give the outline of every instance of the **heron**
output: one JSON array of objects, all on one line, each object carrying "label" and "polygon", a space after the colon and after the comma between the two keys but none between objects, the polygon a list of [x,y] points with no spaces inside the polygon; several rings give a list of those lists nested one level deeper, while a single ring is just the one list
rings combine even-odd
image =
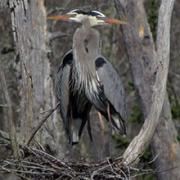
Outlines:
[{"label": "heron", "polygon": [[121,80],[117,72],[113,66],[105,57],[101,55],[100,46],[100,33],[94,28],[97,26],[101,26],[109,24],[125,24],[127,22],[116,19],[107,17],[102,13],[98,11],[84,11],[79,9],[75,9],[63,15],[51,16],[48,19],[79,23],[80,27],[75,32],[73,36],[73,42],[72,49],[67,52],[64,56],[61,64],[58,70],[55,83],[57,100],[60,102],[60,112],[63,122],[66,134],[71,144],[77,144],[81,138],[82,132],[86,124],[90,139],[93,140],[91,131],[90,116],[91,107],[94,106],[96,110],[110,122],[112,128],[120,134],[126,134],[126,127],[125,123],[127,118],[125,96],[124,88]]}]

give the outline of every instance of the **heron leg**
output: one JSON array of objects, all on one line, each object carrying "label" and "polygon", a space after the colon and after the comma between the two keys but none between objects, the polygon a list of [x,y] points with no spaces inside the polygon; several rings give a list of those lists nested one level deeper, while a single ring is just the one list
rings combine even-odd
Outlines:
[{"label": "heron leg", "polygon": [[71,130],[72,122],[72,113],[71,110],[67,117],[66,121],[64,121],[65,130],[68,140],[69,140],[69,144],[72,144],[72,128]]},{"label": "heron leg", "polygon": [[92,133],[91,129],[90,118],[88,116],[87,123],[87,128],[89,136],[91,141],[93,141]]},{"label": "heron leg", "polygon": [[111,125],[112,128],[113,126],[110,112],[110,106],[108,102],[107,104],[107,109],[108,119]]},{"label": "heron leg", "polygon": [[110,105],[111,104],[107,103],[107,110],[108,118],[110,122],[112,129],[113,129],[117,128],[118,130],[118,127],[116,123],[119,123],[119,121],[117,122],[113,121],[116,119],[114,119],[112,114],[111,116],[110,108]]},{"label": "heron leg", "polygon": [[81,137],[82,133],[83,130],[87,120],[83,118],[82,117],[81,123],[81,127],[80,125],[78,136],[79,134],[79,139]]},{"label": "heron leg", "polygon": [[78,143],[79,141],[79,130],[81,126],[82,121],[81,118],[77,118],[79,117],[75,118],[72,120],[71,129],[71,133],[72,131],[71,136],[72,140],[71,138],[71,144],[74,145]]},{"label": "heron leg", "polygon": [[97,112],[99,119],[101,129],[104,131],[105,128],[102,116],[103,115],[99,112]]}]

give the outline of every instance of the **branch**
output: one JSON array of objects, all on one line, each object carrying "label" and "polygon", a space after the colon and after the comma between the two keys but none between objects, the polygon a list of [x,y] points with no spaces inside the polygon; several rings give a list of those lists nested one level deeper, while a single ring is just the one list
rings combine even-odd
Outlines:
[{"label": "branch", "polygon": [[40,121],[38,125],[33,131],[30,137],[27,142],[28,147],[34,137],[38,131],[46,121],[58,107],[59,107],[60,103],[58,103],[55,108],[51,109],[49,109],[51,110],[47,112],[50,112]]},{"label": "branch", "polygon": [[[125,165],[128,165],[136,161],[140,155],[144,152],[145,148],[149,145],[150,141],[159,122],[159,118],[162,108],[166,91],[166,85],[169,63],[169,58],[170,36],[170,21],[173,7],[174,3],[174,0],[170,0],[168,1],[162,0],[159,12],[158,26],[157,43],[157,53],[156,57],[157,61],[157,72],[155,82],[153,87],[152,100],[152,104],[149,111],[146,119],[138,135],[131,142],[126,150],[123,155]],[[121,7],[125,13],[127,11],[126,6],[128,4],[127,1],[121,0],[115,0],[116,5],[121,6]]]}]

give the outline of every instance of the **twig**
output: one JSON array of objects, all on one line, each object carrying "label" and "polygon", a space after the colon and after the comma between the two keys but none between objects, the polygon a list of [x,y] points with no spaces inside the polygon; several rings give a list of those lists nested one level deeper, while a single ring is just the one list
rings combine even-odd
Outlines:
[{"label": "twig", "polygon": [[161,154],[157,154],[152,160],[147,163],[150,164],[151,164],[156,161],[156,160],[159,156]]},{"label": "twig", "polygon": [[[116,159],[112,162],[110,164],[109,158],[105,165],[101,165],[104,164],[104,163],[105,162],[101,163],[100,168],[97,169],[92,172],[90,178],[91,180],[95,180],[94,179],[95,176],[99,176],[99,174],[97,174],[108,169],[109,168],[111,168],[112,171],[112,165],[115,165],[116,163],[119,164],[118,160],[121,160],[119,159],[120,158]],[[116,175],[112,176],[118,178],[123,179],[123,177],[117,173],[114,172],[114,170],[111,172]]]},{"label": "twig", "polygon": [[179,168],[180,166],[174,166],[176,167],[167,168],[169,169],[159,170],[151,170],[153,169],[145,170],[141,170],[143,169],[137,171],[142,171],[142,173],[136,174],[133,176],[130,177],[135,177],[144,175],[151,174],[161,173],[173,170],[174,169]]},{"label": "twig", "polygon": [[41,120],[36,128],[35,128],[30,137],[26,144],[27,144],[28,147],[34,137],[38,131],[46,121],[59,106],[60,104],[60,102],[54,107],[56,108],[51,109],[47,115]]},{"label": "twig", "polygon": [[[91,163],[87,164],[83,163],[79,163],[73,162],[75,163],[68,162],[66,163],[54,157],[47,153],[37,149],[24,146],[26,147],[21,147],[24,152],[29,155],[26,156],[26,160],[18,161],[20,160],[12,160],[14,159],[4,161],[1,167],[0,163],[1,171],[13,173],[17,175],[26,179],[30,178],[37,179],[47,179],[57,177],[59,180],[64,179],[80,179],[84,180],[89,179],[93,180],[96,179],[105,179],[103,180],[110,179],[129,180],[133,177],[149,174],[153,174],[157,172],[161,173],[162,172],[171,170],[178,167],[171,168],[164,170],[158,171],[154,171],[150,169],[146,170],[130,167],[122,164],[122,158],[120,157],[113,159],[109,159],[95,164]],[[129,176],[131,171],[134,175]]]},{"label": "twig", "polygon": [[49,154],[43,151],[41,151],[37,149],[33,148],[25,147],[25,149],[26,149],[32,153],[36,156],[38,156],[45,159],[49,161],[49,163],[52,163],[58,165],[63,166],[68,169],[72,170],[72,168],[71,168],[67,165],[65,165],[67,164],[61,161]]}]

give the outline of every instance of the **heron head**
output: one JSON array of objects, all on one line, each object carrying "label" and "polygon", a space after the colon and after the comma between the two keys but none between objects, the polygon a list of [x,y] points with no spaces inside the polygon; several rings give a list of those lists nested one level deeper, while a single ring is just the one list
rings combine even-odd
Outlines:
[{"label": "heron head", "polygon": [[47,18],[50,19],[55,20],[59,20],[80,23],[82,24],[88,21],[90,24],[90,26],[104,25],[107,24],[117,24],[115,25],[122,24],[127,24],[127,22],[126,21],[122,21],[117,19],[107,17],[102,13],[98,11],[88,11],[88,12],[78,9],[74,9],[76,10],[73,10],[64,15],[55,16],[51,16]]}]

